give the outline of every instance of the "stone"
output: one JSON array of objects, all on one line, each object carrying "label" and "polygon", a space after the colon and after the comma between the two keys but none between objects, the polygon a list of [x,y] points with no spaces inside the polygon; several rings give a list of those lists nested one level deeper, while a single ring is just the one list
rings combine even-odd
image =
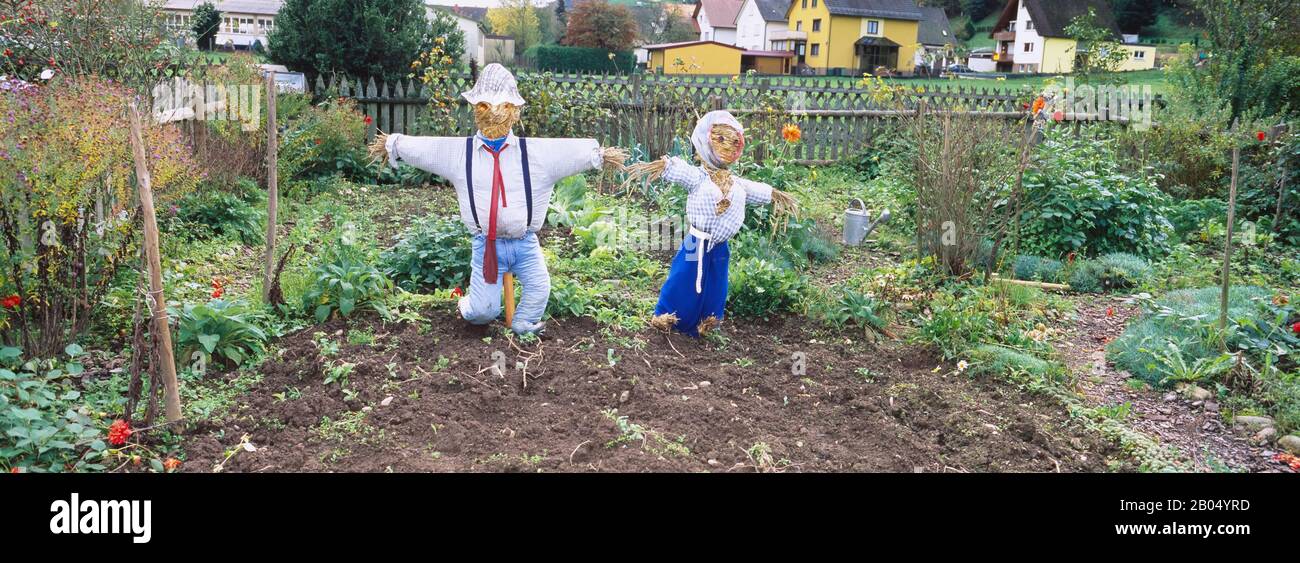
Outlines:
[{"label": "stone", "polygon": [[394,399],[394,397],[392,396],[387,396],[386,398],[381,401],[380,405],[385,407],[390,405]]},{"label": "stone", "polygon": [[1196,385],[1190,385],[1185,391],[1185,396],[1195,401],[1204,401],[1213,397],[1213,392]]},{"label": "stone", "polygon": [[696,385],[701,388],[709,387],[712,383],[709,381],[701,381]]},{"label": "stone", "polygon": [[1278,440],[1278,444],[1289,453],[1293,455],[1300,455],[1300,436],[1294,435],[1287,435]]},{"label": "stone", "polygon": [[1217,402],[1207,401],[1204,405],[1204,409],[1209,412],[1219,412],[1220,408]]},{"label": "stone", "polygon": [[1277,430],[1272,427],[1265,427],[1256,433],[1252,439],[1253,442],[1261,445],[1270,443],[1276,436]]},{"label": "stone", "polygon": [[1268,427],[1275,427],[1275,422],[1271,417],[1263,416],[1254,416],[1240,415],[1233,418],[1234,426],[1255,430]]},{"label": "stone", "polygon": [[623,390],[620,394],[618,398],[619,403],[625,403],[629,400],[630,396],[630,392],[627,390]]}]

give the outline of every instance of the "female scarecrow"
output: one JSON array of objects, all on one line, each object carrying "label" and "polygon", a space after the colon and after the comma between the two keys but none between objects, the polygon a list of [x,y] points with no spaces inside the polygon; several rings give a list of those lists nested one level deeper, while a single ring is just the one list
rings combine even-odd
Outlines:
[{"label": "female scarecrow", "polygon": [[776,221],[796,211],[796,204],[790,196],[765,184],[736,177],[727,169],[740,158],[744,145],[744,130],[740,123],[727,111],[713,111],[702,117],[695,126],[691,139],[701,166],[693,166],[681,158],[665,156],[662,160],[631,166],[628,183],[659,177],[685,188],[688,193],[686,213],[690,226],[688,235],[673,261],[668,278],[662,288],[651,325],[661,330],[673,328],[685,334],[697,337],[717,327],[723,317],[727,297],[729,254],[728,240],[738,232],[744,222],[745,206],[772,203]]},{"label": "female scarecrow", "polygon": [[461,94],[473,107],[478,133],[467,137],[417,137],[399,134],[379,135],[371,146],[372,157],[386,158],[393,167],[403,162],[451,181],[456,189],[462,220],[473,234],[470,292],[458,302],[462,317],[473,324],[487,324],[499,316],[502,306],[502,280],[505,273],[513,273],[524,286],[522,297],[510,325],[516,333],[539,333],[545,325],[541,321],[549,299],[550,278],[536,234],[544,224],[555,184],[563,178],[604,165],[620,169],[627,153],[621,149],[601,148],[595,139],[553,139],[516,137],[512,132],[525,102],[518,93],[516,78],[500,64],[486,65],[473,89]]}]

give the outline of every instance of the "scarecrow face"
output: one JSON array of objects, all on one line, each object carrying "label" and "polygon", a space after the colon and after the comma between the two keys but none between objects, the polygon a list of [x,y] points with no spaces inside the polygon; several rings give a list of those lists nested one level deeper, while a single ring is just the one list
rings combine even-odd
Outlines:
[{"label": "scarecrow face", "polygon": [[719,124],[713,126],[710,130],[709,138],[710,146],[715,156],[724,166],[732,164],[738,160],[743,150],[744,144],[743,135],[734,128],[728,125]]},{"label": "scarecrow face", "polygon": [[506,136],[512,128],[520,119],[520,106],[505,102],[493,105],[486,102],[478,102],[474,108],[475,123],[485,137],[491,139],[496,139]]}]

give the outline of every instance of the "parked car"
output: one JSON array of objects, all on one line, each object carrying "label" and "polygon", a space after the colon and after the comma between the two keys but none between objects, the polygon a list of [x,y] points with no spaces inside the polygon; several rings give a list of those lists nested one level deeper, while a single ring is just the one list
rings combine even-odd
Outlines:
[{"label": "parked car", "polygon": [[969,73],[974,71],[970,67],[964,64],[956,63],[948,66],[946,71],[953,73]]}]

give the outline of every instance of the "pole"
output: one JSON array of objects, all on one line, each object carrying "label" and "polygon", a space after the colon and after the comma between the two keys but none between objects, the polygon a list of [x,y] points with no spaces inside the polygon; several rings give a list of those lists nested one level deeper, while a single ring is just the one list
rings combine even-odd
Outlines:
[{"label": "pole", "polygon": [[[1234,121],[1231,134],[1233,144],[1231,181],[1227,212],[1227,219],[1225,243],[1221,281],[1220,312],[1218,327],[1222,339],[1222,333],[1226,330],[1230,280],[1230,267],[1237,195],[1240,146],[1237,123]],[[1226,352],[1226,339],[1222,344]]]},{"label": "pole", "polygon": [[153,329],[165,392],[166,415],[168,422],[174,422],[182,418],[177,377],[166,303],[163,293],[159,238],[155,209],[142,132],[141,119],[137,104],[133,101],[130,105],[130,118],[131,140],[134,156],[137,184],[142,213],[146,259],[150,283],[150,295],[153,301]]},{"label": "pole", "polygon": [[267,230],[265,248],[263,284],[263,300],[270,304],[274,273],[275,245],[277,229],[278,201],[278,131],[276,121],[277,91],[274,71],[269,71],[266,77],[267,119],[267,164],[268,174],[267,178],[268,196]]},{"label": "pole", "polygon": [[514,292],[514,278],[512,273],[505,273],[503,277],[503,299],[505,311],[505,324],[507,328],[511,328],[513,318],[515,310]]}]

